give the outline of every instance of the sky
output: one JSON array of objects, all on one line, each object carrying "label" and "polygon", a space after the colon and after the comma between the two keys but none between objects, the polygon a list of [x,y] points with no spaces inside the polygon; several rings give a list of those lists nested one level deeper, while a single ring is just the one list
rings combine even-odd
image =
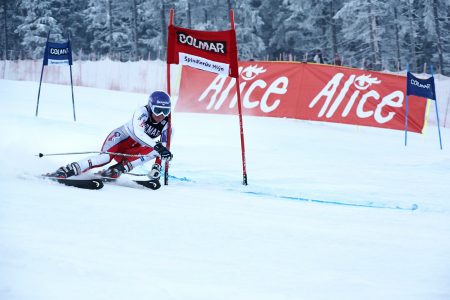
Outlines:
[{"label": "sky", "polygon": [[85,156],[68,155],[36,157],[38,153],[98,151],[109,132],[128,121],[136,107],[146,104],[148,95],[81,87],[74,87],[77,122],[73,121],[70,87],[44,83],[41,93],[39,116],[35,117],[38,82],[0,80],[0,124],[3,129],[0,164],[0,299],[14,300],[93,299],[209,299],[383,299],[434,300],[450,298],[450,176],[449,128],[442,128],[443,150],[439,147],[437,127],[429,125],[424,134],[408,134],[408,147],[404,147],[404,132],[384,129],[276,118],[244,117],[248,185],[243,187],[238,116],[183,113],[173,112],[174,133],[169,185],[156,191],[135,187],[124,177],[119,184],[106,184],[102,190],[94,191],[78,189],[43,180],[38,176]]}]

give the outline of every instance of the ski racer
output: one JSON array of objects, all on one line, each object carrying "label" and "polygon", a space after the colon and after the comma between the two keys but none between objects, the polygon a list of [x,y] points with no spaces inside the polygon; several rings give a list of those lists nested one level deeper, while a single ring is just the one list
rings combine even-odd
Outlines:
[{"label": "ski racer", "polygon": [[[161,159],[171,160],[173,155],[166,147],[168,134],[169,118],[171,111],[171,100],[169,95],[162,91],[155,91],[149,95],[148,104],[139,108],[135,111],[131,120],[125,124],[113,130],[106,138],[101,149],[101,154],[95,155],[59,168],[53,173],[47,174],[46,176],[62,179],[81,174],[91,169],[104,166],[114,159],[117,163],[98,173],[102,177],[109,179],[115,179],[136,167],[156,158],[149,175],[150,179],[159,182],[161,170]],[[115,154],[109,154],[104,152],[125,154],[124,156]]]}]

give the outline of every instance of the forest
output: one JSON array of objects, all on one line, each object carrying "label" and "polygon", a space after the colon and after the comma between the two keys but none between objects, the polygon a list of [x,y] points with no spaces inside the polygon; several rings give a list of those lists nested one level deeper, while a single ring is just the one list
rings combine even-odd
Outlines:
[{"label": "forest", "polygon": [[376,70],[399,71],[408,67],[414,72],[429,72],[429,67],[433,65],[434,71],[446,75],[450,75],[450,0],[323,0],[319,1],[305,0],[76,0],[2,0],[0,8],[0,50],[1,60],[41,59],[49,31],[51,41],[63,41],[70,37],[75,59],[94,60],[106,58],[123,61],[165,59],[169,10],[175,9],[175,25],[200,30],[225,30],[230,28],[229,11],[234,9],[239,60],[313,61],[314,57],[320,50],[324,63]]}]

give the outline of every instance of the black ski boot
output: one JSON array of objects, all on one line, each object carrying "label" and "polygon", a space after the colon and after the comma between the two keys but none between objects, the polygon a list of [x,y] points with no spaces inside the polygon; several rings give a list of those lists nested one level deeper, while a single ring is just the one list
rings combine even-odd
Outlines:
[{"label": "black ski boot", "polygon": [[72,176],[78,175],[82,172],[78,163],[75,162],[59,168],[53,173],[49,173],[45,176],[56,178],[63,179],[65,179]]},{"label": "black ski boot", "polygon": [[114,165],[109,167],[108,169],[101,171],[101,172],[97,174],[107,180],[110,179],[110,180],[114,180],[118,178],[123,174],[129,172],[132,168],[132,167],[131,163],[127,160],[122,160],[122,161]]}]

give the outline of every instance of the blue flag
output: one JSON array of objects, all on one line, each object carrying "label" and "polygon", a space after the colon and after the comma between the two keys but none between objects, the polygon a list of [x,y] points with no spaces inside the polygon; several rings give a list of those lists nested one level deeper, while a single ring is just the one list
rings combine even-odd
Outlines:
[{"label": "blue flag", "polygon": [[407,95],[413,95],[429,99],[436,100],[435,86],[434,82],[434,78],[432,75],[430,78],[426,79],[420,79],[416,77],[411,73],[407,71]]},{"label": "blue flag", "polygon": [[45,49],[44,58],[44,65],[53,64],[67,64],[72,65],[72,53],[71,48],[70,41],[68,41],[63,43],[47,42]]}]

